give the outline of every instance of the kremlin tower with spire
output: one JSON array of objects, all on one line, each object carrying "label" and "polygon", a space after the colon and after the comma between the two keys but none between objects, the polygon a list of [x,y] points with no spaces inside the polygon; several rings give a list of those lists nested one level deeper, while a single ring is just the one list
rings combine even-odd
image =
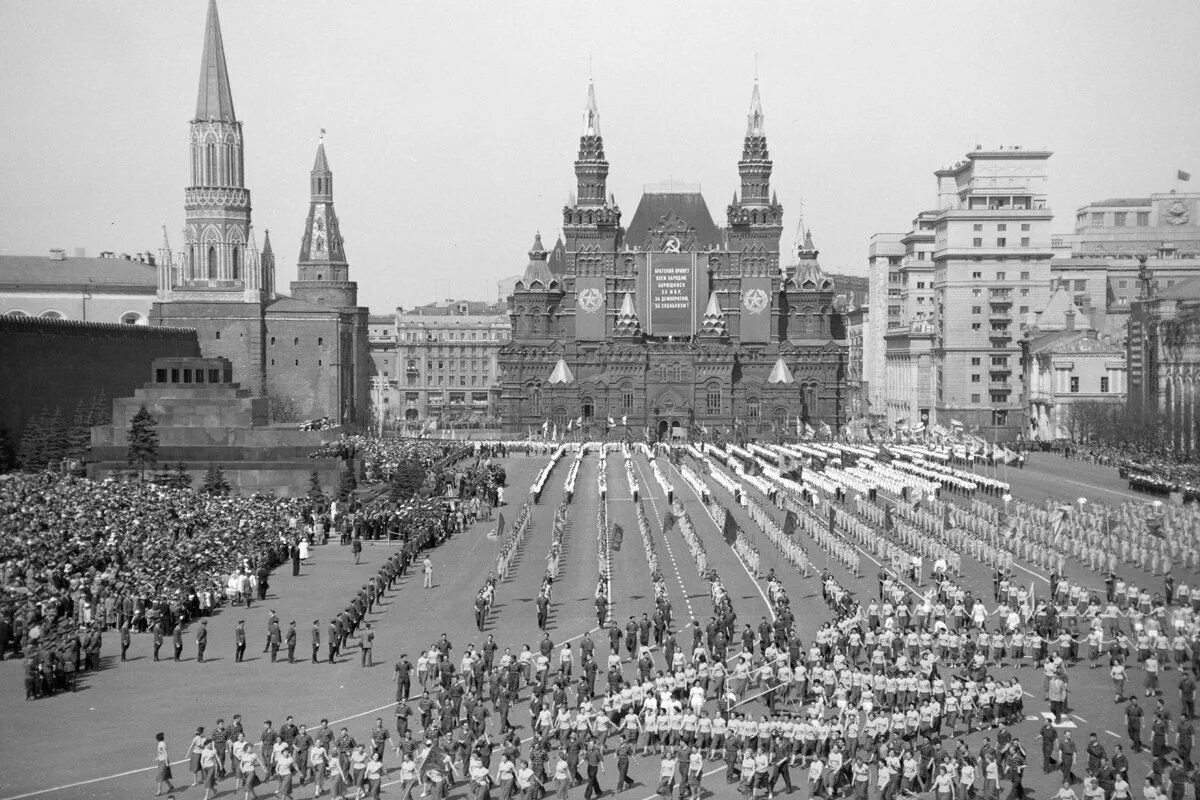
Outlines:
[{"label": "kremlin tower with spire", "polygon": [[333,176],[327,160],[323,129],[310,178],[311,195],[298,266],[298,280],[291,283],[291,297],[277,294],[274,255],[268,231],[264,231],[262,251],[258,249],[251,220],[250,193],[245,184],[245,156],[242,126],[235,113],[216,0],[209,0],[205,29],[196,112],[189,125],[189,184],[185,190],[183,249],[172,251],[165,231],[158,264],[158,294],[151,313],[151,324],[196,329],[204,357],[226,357],[233,366],[234,380],[254,395],[269,398],[272,421],[283,423],[325,417],[344,425],[366,420],[370,364],[367,342],[368,309],[357,306],[357,285],[350,279],[341,230],[333,206]]},{"label": "kremlin tower with spire", "polygon": [[833,281],[821,270],[810,234],[792,258],[780,251],[784,212],[770,185],[772,166],[759,87],[755,79],[738,173],[741,183],[726,211],[726,227],[718,227],[698,186],[676,183],[646,185],[634,214],[623,227],[621,210],[607,184],[610,166],[606,158],[594,85],[589,80],[575,165],[576,187],[563,211],[561,269],[551,269],[540,234],[535,239],[526,269],[508,301],[513,339],[500,352],[504,426],[510,432],[581,425],[585,435],[611,434],[655,438],[713,435],[764,436],[801,422],[839,427],[847,421],[845,370],[848,353],[843,321],[835,306]]}]

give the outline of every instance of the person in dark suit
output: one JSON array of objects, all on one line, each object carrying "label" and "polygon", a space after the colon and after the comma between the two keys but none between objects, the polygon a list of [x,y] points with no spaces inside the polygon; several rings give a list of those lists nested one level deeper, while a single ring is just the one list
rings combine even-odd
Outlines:
[{"label": "person in dark suit", "polygon": [[152,630],[153,634],[153,661],[160,661],[159,651],[163,643],[163,630],[161,621],[156,621],[153,626]]},{"label": "person in dark suit", "polygon": [[317,663],[319,660],[320,636],[321,638],[319,620],[314,619],[311,632],[312,638],[312,654],[311,663]]},{"label": "person in dark suit", "polygon": [[199,628],[196,633],[197,661],[204,664],[204,655],[207,644],[207,620],[201,620]]},{"label": "person in dark suit", "polygon": [[177,662],[181,660],[181,656],[184,648],[183,637],[183,627],[182,622],[177,622],[173,631],[173,638],[174,660]]},{"label": "person in dark suit", "polygon": [[282,634],[277,622],[272,624],[268,637],[268,648],[270,651],[271,661],[274,662],[277,660],[277,655],[282,643]]},{"label": "person in dark suit", "polygon": [[131,644],[131,618],[126,618],[120,629],[120,644],[121,648],[120,661],[127,661],[127,652]]}]

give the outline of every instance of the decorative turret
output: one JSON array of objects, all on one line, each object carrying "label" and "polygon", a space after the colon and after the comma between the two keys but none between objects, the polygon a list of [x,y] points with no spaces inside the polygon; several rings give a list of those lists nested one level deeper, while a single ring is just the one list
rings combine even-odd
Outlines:
[{"label": "decorative turret", "polygon": [[179,294],[201,289],[207,301],[258,302],[267,297],[257,255],[249,246],[251,207],[249,191],[245,188],[242,125],[236,118],[216,2],[209,0],[195,114],[190,124],[190,182],[185,191],[185,214],[184,243],[180,257],[172,253],[166,269],[159,269],[159,300],[181,299]]},{"label": "decorative turret", "polygon": [[[731,249],[778,254],[783,215],[783,209],[769,187],[773,164],[770,158],[765,131],[765,117],[763,113],[757,78],[754,84],[743,147],[742,157],[738,164],[741,189],[739,198],[737,193],[727,210]],[[750,265],[752,272],[766,274],[768,265],[761,263],[762,257],[756,257],[757,263]]]},{"label": "decorative turret", "polygon": [[723,338],[728,334],[725,316],[721,308],[716,292],[711,292],[706,310],[703,316],[700,332],[700,336],[706,338]]},{"label": "decorative turret", "polygon": [[634,338],[641,335],[640,321],[636,313],[632,293],[626,292],[620,309],[617,316],[614,331],[616,337]]},{"label": "decorative turret", "polygon": [[539,231],[535,236],[535,240],[528,253],[529,261],[522,279],[516,285],[517,290],[532,291],[542,291],[557,290],[559,282],[550,269],[548,263],[548,253],[543,246]]},{"label": "decorative turret", "polygon": [[292,295],[299,299],[334,307],[357,307],[357,284],[349,279],[349,268],[344,249],[344,243],[333,201],[333,177],[324,145],[325,130],[321,129],[318,146],[310,176],[310,206],[305,226],[298,262],[298,280],[291,284]]},{"label": "decorative turret", "polygon": [[581,241],[614,248],[620,222],[620,210],[610,198],[606,184],[609,167],[604,151],[600,125],[600,119],[593,82],[589,81],[583,117],[583,125],[575,167],[577,182],[576,191],[563,210],[563,226],[567,251],[578,251]]}]

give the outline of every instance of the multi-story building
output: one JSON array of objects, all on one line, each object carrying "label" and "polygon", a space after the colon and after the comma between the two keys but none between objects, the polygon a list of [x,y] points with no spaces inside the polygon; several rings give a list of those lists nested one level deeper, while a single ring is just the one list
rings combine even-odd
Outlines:
[{"label": "multi-story building", "polygon": [[869,308],[864,305],[846,305],[843,310],[848,348],[846,376],[847,421],[858,421],[867,419],[867,398],[869,394],[869,386],[864,378],[863,369],[865,363],[864,344],[869,322]]},{"label": "multi-story building", "polygon": [[1200,277],[1192,278],[1167,289],[1155,290],[1147,264],[1142,270],[1139,298],[1132,303],[1127,340],[1127,354],[1129,379],[1128,402],[1130,410],[1137,414],[1156,409],[1163,414],[1167,433],[1177,454],[1194,457],[1200,450]]},{"label": "multi-story building", "polygon": [[1078,209],[1074,233],[1053,236],[1054,257],[1051,268],[1055,285],[1070,290],[1077,306],[1098,330],[1116,337],[1124,336],[1132,302],[1138,298],[1139,259],[1145,259],[1152,286],[1159,290],[1166,290],[1200,274],[1200,193],[1167,192],[1138,198],[1113,198],[1090,204]]},{"label": "multi-story building", "polygon": [[375,375],[371,398],[377,423],[381,418],[385,427],[420,427],[434,418],[445,424],[496,424],[500,413],[499,349],[508,342],[511,326],[503,305],[471,301],[450,301],[422,306],[408,310],[398,309],[395,315],[371,317],[371,351]]},{"label": "multi-story building", "polygon": [[1049,151],[1027,150],[1017,146],[973,151],[951,168],[937,170],[938,208],[932,219],[935,237],[933,254],[936,309],[933,351],[934,379],[934,421],[957,421],[995,441],[1013,439],[1022,432],[1023,402],[1019,363],[1021,330],[1032,321],[1031,310],[1044,307],[1049,299],[1052,213],[1046,205]]},{"label": "multi-story building", "polygon": [[903,233],[877,233],[871,237],[869,250],[867,304],[869,311],[864,322],[863,363],[863,381],[867,390],[867,414],[872,421],[879,422],[885,420],[885,335],[890,328],[901,326],[902,310],[901,296],[902,288],[900,268],[905,252]]},{"label": "multi-story building", "polygon": [[69,257],[63,249],[51,249],[48,256],[0,255],[0,315],[22,316],[106,323],[146,324],[157,290],[156,257],[152,253],[118,254],[110,251],[102,252],[98,258],[86,256],[80,251]]},{"label": "multi-story building", "polygon": [[298,280],[291,283],[291,297],[276,293],[275,264],[268,231],[260,253],[252,230],[250,193],[244,183],[244,143],[242,125],[235,113],[215,0],[208,9],[196,112],[190,124],[190,185],[185,189],[184,246],[174,253],[165,237],[157,262],[158,291],[150,316],[150,324],[196,329],[204,357],[229,359],[234,371],[233,379],[255,395],[269,397],[272,419],[280,422],[327,416],[339,423],[354,423],[365,410],[369,385],[368,310],[357,305],[357,284],[351,281],[339,223],[333,205],[333,176],[321,141],[310,176],[309,208],[298,261]]},{"label": "multi-story building", "polygon": [[1040,310],[1023,337],[1021,366],[1027,406],[1025,436],[1034,441],[1077,440],[1089,438],[1099,425],[1107,424],[1105,407],[1124,403],[1126,387],[1126,361],[1124,345],[1093,328],[1087,317],[1076,307],[1071,291],[1061,285],[1052,294],[1045,308]]},{"label": "multi-story building", "polygon": [[769,187],[772,170],[758,85],[754,86],[739,166],[740,190],[725,210],[726,227],[718,227],[698,186],[647,187],[627,228],[605,182],[609,172],[593,88],[589,87],[575,169],[577,192],[563,210],[565,270],[556,275],[539,236],[530,250],[527,268],[509,300],[513,341],[501,351],[505,429],[516,432],[580,419],[586,433],[603,433],[610,418],[632,436],[684,436],[696,428],[758,436],[805,418],[837,427],[845,420],[845,334],[832,280],[821,270],[811,236],[805,236],[793,259],[779,249],[784,210]]}]

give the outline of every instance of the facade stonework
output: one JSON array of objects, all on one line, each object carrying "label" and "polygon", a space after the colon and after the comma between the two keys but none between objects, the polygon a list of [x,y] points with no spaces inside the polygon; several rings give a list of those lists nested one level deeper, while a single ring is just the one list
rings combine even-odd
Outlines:
[{"label": "facade stonework", "polygon": [[739,169],[741,188],[726,209],[726,226],[718,228],[699,189],[685,186],[647,187],[628,226],[622,227],[622,212],[605,186],[608,171],[594,91],[590,85],[576,166],[577,188],[563,213],[562,271],[551,266],[552,257],[537,236],[525,271],[508,300],[513,342],[500,350],[504,427],[514,433],[580,421],[586,433],[599,434],[611,427],[634,436],[680,434],[697,429],[759,436],[799,419],[838,427],[847,420],[845,373],[848,346],[832,280],[820,269],[811,235],[805,234],[794,258],[780,252],[784,210],[769,187],[772,169],[759,93],[755,85]]}]

